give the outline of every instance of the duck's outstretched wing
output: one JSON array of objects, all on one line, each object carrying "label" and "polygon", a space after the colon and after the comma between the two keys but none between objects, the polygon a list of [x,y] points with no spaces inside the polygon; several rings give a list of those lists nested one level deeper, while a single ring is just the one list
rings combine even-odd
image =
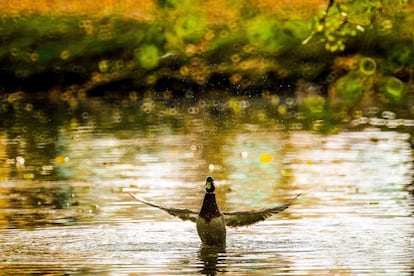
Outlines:
[{"label": "duck's outstretched wing", "polygon": [[297,199],[301,194],[300,193],[286,203],[282,205],[270,208],[265,209],[248,211],[234,212],[223,212],[225,219],[226,225],[230,227],[234,227],[245,226],[253,224],[266,219],[271,216],[280,212],[286,209],[291,205],[293,201]]},{"label": "duck's outstretched wing", "polygon": [[140,202],[149,206],[157,208],[167,212],[168,213],[173,216],[175,216],[183,220],[189,220],[193,222],[196,222],[198,214],[199,213],[193,210],[189,209],[172,208],[166,207],[152,203],[140,198],[135,195],[131,193],[127,193],[136,200]]}]

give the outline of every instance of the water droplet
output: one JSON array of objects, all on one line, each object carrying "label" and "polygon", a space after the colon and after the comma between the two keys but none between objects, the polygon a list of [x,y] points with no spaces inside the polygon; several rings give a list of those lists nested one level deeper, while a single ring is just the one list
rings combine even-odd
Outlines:
[{"label": "water droplet", "polygon": [[31,103],[27,103],[29,104],[26,104],[25,109],[28,113],[29,112],[33,111],[33,105]]},{"label": "water droplet", "polygon": [[273,159],[273,158],[270,154],[266,153],[264,153],[260,155],[260,162],[263,163],[268,163],[272,161]]},{"label": "water droplet", "polygon": [[187,110],[189,114],[195,114],[199,113],[199,107],[189,107]]},{"label": "water droplet", "polygon": [[108,70],[109,66],[109,64],[107,60],[104,60],[100,61],[98,65],[100,72],[104,73],[105,72]]},{"label": "water droplet", "polygon": [[386,90],[389,95],[397,99],[400,99],[404,90],[404,83],[400,80],[397,78],[393,77],[389,77],[386,83]]},{"label": "water droplet", "polygon": [[69,50],[63,50],[60,55],[60,57],[62,60],[66,60],[70,57],[70,53]]},{"label": "water droplet", "polygon": [[381,114],[381,116],[385,119],[395,119],[396,116],[394,112],[388,111],[383,111]]},{"label": "water droplet", "polygon": [[371,75],[375,73],[376,71],[376,63],[374,59],[367,57],[365,57],[361,59],[359,64],[359,68],[362,73],[366,75]]},{"label": "water droplet", "polygon": [[63,164],[69,162],[70,158],[69,160],[69,157],[65,156],[58,156],[55,158],[55,162],[58,164]]},{"label": "water droplet", "polygon": [[32,173],[27,173],[22,176],[26,179],[32,179],[36,176]]},{"label": "water droplet", "polygon": [[17,156],[16,159],[16,166],[23,166],[25,163],[25,159],[23,157],[19,156]]},{"label": "water droplet", "polygon": [[241,59],[240,55],[238,54],[233,54],[230,59],[232,59],[230,60],[234,63],[239,63]]},{"label": "water droplet", "polygon": [[277,110],[280,115],[285,115],[287,112],[287,106],[283,104],[282,104],[278,106]]},{"label": "water droplet", "polygon": [[88,112],[83,112],[81,115],[82,119],[87,120],[89,119],[89,115]]}]

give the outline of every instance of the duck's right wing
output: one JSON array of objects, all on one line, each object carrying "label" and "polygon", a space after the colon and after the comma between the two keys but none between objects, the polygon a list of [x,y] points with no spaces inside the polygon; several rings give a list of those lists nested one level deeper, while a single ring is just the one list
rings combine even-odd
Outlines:
[{"label": "duck's right wing", "polygon": [[131,193],[127,193],[136,200],[140,202],[149,206],[157,208],[162,210],[165,211],[171,215],[179,218],[183,220],[189,220],[193,222],[196,222],[198,216],[198,212],[190,209],[173,208],[165,207],[164,206],[152,203],[140,198],[135,195]]},{"label": "duck's right wing", "polygon": [[262,221],[273,215],[278,213],[286,209],[291,205],[293,201],[297,199],[301,194],[299,194],[282,205],[265,209],[257,210],[246,211],[234,212],[223,212],[225,219],[226,225],[230,227],[235,227],[251,225],[260,221]]}]

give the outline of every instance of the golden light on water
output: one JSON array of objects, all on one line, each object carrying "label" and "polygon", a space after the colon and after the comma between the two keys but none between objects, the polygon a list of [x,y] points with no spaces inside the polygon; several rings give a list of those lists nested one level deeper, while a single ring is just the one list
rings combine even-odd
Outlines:
[{"label": "golden light on water", "polygon": [[[59,237],[62,248],[54,251],[61,259],[48,263],[61,268],[61,260],[88,265],[97,263],[93,256],[97,254],[116,271],[120,271],[125,262],[138,264],[128,269],[147,271],[148,267],[156,266],[160,273],[172,272],[171,263],[177,260],[177,251],[184,252],[191,262],[196,262],[199,242],[193,224],[179,221],[166,213],[133,201],[125,192],[132,192],[148,200],[171,207],[198,209],[201,203],[206,175],[215,177],[217,200],[222,210],[243,210],[264,208],[282,203],[298,193],[303,193],[298,201],[287,210],[257,225],[246,228],[229,229],[228,250],[223,256],[229,261],[216,264],[229,270],[235,266],[227,264],[243,261],[255,269],[274,272],[276,268],[269,254],[291,270],[300,273],[308,271],[325,271],[328,267],[339,274],[345,271],[362,272],[361,265],[382,271],[387,269],[398,272],[409,270],[412,210],[406,189],[412,180],[412,158],[409,134],[372,128],[323,136],[307,131],[283,131],[250,124],[240,125],[236,128],[211,132],[206,137],[204,131],[188,131],[160,126],[148,132],[140,130],[106,131],[97,125],[70,124],[59,129],[59,154],[53,159],[39,165],[39,170],[32,167],[39,163],[35,154],[16,154],[1,178],[13,173],[21,180],[12,182],[5,181],[0,188],[5,196],[1,196],[0,228],[19,227],[25,235],[16,235],[13,230],[2,230],[2,236],[8,239],[0,244],[5,259],[15,256],[10,249],[21,247],[17,258],[31,260],[33,248],[44,255],[35,256],[40,260],[48,255],[51,237]],[[51,169],[60,176],[61,181],[41,181],[41,170],[49,174]],[[200,120],[194,126],[197,130],[209,129],[208,121]],[[160,249],[165,253],[159,262],[147,256],[158,256]],[[123,257],[119,261],[120,267],[113,263],[113,254]],[[385,244],[388,248],[386,254],[382,251]],[[27,237],[36,242],[27,242]],[[11,141],[5,139],[3,145]]]},{"label": "golden light on water", "polygon": [[[154,274],[166,275],[227,273],[233,275],[259,274],[274,275],[367,274],[408,275],[413,273],[413,139],[412,62],[411,4],[406,1],[381,1],[268,0],[262,1],[190,1],[40,0],[0,1],[2,16],[4,80],[15,75],[12,87],[0,91],[0,273],[91,274],[98,272],[117,274]],[[258,210],[281,204],[300,193],[299,199],[286,210],[250,227],[229,230],[226,251],[207,252],[201,247],[193,224],[173,218],[167,213],[135,201],[127,193],[131,192],[150,201],[170,207],[199,209],[204,196],[204,184],[207,176],[215,177],[217,201],[222,211]],[[377,53],[370,53],[370,47],[382,50]]]}]

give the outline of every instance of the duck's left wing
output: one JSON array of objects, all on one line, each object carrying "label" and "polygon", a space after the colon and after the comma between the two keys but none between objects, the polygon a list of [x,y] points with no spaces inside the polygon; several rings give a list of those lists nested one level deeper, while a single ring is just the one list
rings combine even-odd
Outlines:
[{"label": "duck's left wing", "polygon": [[270,208],[265,209],[248,211],[232,212],[223,212],[225,219],[226,225],[230,227],[234,227],[245,226],[253,224],[266,219],[271,216],[280,212],[286,209],[291,205],[293,201],[297,199],[301,194],[300,193],[286,203],[282,205]]},{"label": "duck's left wing", "polygon": [[168,213],[173,216],[175,216],[183,220],[189,220],[193,222],[196,222],[198,214],[199,213],[195,211],[190,209],[172,208],[168,207],[164,207],[164,206],[152,203],[140,198],[135,195],[131,193],[127,193],[136,200],[140,202],[149,206],[157,208],[167,212]]}]

